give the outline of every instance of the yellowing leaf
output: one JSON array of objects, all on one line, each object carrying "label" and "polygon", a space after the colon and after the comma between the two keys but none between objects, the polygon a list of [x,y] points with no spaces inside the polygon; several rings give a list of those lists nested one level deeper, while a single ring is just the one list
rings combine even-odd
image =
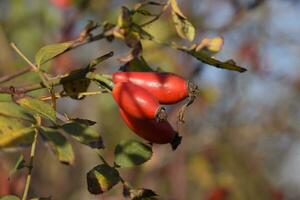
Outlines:
[{"label": "yellowing leaf", "polygon": [[15,147],[22,145],[27,145],[33,141],[34,133],[34,128],[32,127],[28,127],[30,128],[24,128],[16,130],[4,132],[5,133],[0,134],[0,148]]},{"label": "yellowing leaf", "polygon": [[20,198],[16,196],[12,195],[7,195],[9,196],[4,196],[0,198],[0,200],[20,200]]},{"label": "yellowing leaf", "polygon": [[120,181],[120,178],[119,173],[116,169],[111,167],[106,164],[102,164],[95,167],[87,173],[87,179],[88,191],[93,194],[101,194],[109,190]]},{"label": "yellowing leaf", "polygon": [[72,42],[64,42],[66,43],[51,44],[43,47],[36,53],[35,58],[36,65],[39,67],[43,64],[66,51],[66,50],[72,46]]},{"label": "yellowing leaf", "polygon": [[172,10],[172,18],[178,35],[181,37],[190,41],[193,41],[195,36],[195,29],[194,27],[187,19],[183,14],[180,9],[178,5],[176,0],[172,0],[171,2]]},{"label": "yellowing leaf", "polygon": [[27,97],[17,100],[17,103],[22,107],[35,114],[38,114],[45,118],[49,119],[54,122],[56,121],[56,114],[55,110],[51,107],[51,105],[42,101],[41,100],[30,97]]},{"label": "yellowing leaf", "polygon": [[222,49],[224,42],[222,37],[215,37],[213,38],[204,38],[197,46],[195,50],[197,51],[195,52],[202,51],[208,51],[206,52],[210,55],[212,55],[219,52]]}]

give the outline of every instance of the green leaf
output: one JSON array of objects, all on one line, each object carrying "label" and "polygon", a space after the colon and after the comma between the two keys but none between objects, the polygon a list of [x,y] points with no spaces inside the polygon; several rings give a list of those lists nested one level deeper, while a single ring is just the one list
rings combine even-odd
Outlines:
[{"label": "green leaf", "polygon": [[176,30],[179,36],[190,41],[193,41],[195,36],[195,29],[194,27],[187,19],[183,14],[178,6],[177,1],[175,0],[171,0],[172,13],[172,17],[175,27]]},{"label": "green leaf", "polygon": [[93,194],[101,194],[109,190],[120,181],[120,179],[119,172],[114,168],[113,168],[106,164],[102,164],[95,167],[87,173],[87,179],[88,191]]},{"label": "green leaf", "polygon": [[9,131],[0,134],[0,150],[1,148],[14,147],[23,145],[27,145],[31,143],[32,143],[34,135],[34,127],[28,127],[30,128],[25,128]]},{"label": "green leaf", "polygon": [[129,9],[127,7],[123,6],[122,6],[120,15],[119,15],[117,24],[118,26],[126,29],[127,28],[131,26],[132,22],[132,16]]},{"label": "green leaf", "polygon": [[72,146],[68,140],[60,133],[58,129],[55,129],[46,127],[42,127],[41,126],[40,131],[50,142],[50,146],[51,145],[60,162],[64,163],[65,164],[71,164],[74,162],[74,158],[75,158]]},{"label": "green leaf", "polygon": [[25,163],[24,156],[21,154],[18,159],[15,165],[11,170],[9,174],[9,177],[11,177],[19,170],[24,168],[25,166],[26,168]]},{"label": "green leaf", "polygon": [[115,162],[118,166],[123,167],[130,167],[139,165],[147,161],[151,158],[152,154],[152,150],[151,146],[144,144],[144,143],[132,140],[122,140],[115,148],[115,153],[114,151],[115,158]]},{"label": "green leaf", "polygon": [[88,119],[76,118],[72,118],[74,119],[70,119],[74,122],[75,122],[88,126],[92,126],[96,124],[96,122]]},{"label": "green leaf", "polygon": [[224,61],[226,62],[221,61],[209,56],[207,53],[200,51],[197,52],[193,50],[191,51],[189,51],[185,49],[178,49],[185,52],[191,55],[202,62],[209,65],[216,66],[214,67],[230,70],[237,71],[242,73],[243,72],[247,71],[248,70],[244,68],[240,66],[239,66],[232,60]]},{"label": "green leaf", "polygon": [[27,97],[17,100],[17,103],[22,107],[35,114],[38,114],[50,120],[55,123],[56,119],[56,114],[55,110],[51,107],[51,105],[42,101],[41,100],[30,97]]},{"label": "green leaf", "polygon": [[154,71],[148,64],[141,55],[140,57],[137,57],[132,60],[128,62],[120,68],[120,70],[125,71]]},{"label": "green leaf", "polygon": [[80,142],[89,146],[92,148],[96,148],[99,149],[104,148],[102,138],[98,132],[86,125],[82,123],[75,122],[71,122],[71,123],[64,124],[62,127],[63,130],[72,136],[77,140]]},{"label": "green leaf", "polygon": [[33,116],[23,108],[16,104],[17,103],[9,102],[0,102],[0,115],[3,116],[10,116],[16,118],[17,118],[34,122],[35,120]]},{"label": "green leaf", "polygon": [[12,195],[7,195],[9,196],[4,196],[0,198],[0,200],[20,200],[20,198],[16,196]]},{"label": "green leaf", "polygon": [[71,47],[73,43],[71,42],[67,42],[63,43],[51,44],[43,47],[36,53],[35,58],[36,65],[39,67],[43,64],[57,56],[61,54]]},{"label": "green leaf", "polygon": [[83,79],[79,79],[67,82],[63,84],[63,87],[64,91],[66,94],[67,95],[73,99],[81,100],[85,97],[80,94],[86,92],[87,92],[89,86],[91,82],[90,80],[86,78],[81,78]]}]

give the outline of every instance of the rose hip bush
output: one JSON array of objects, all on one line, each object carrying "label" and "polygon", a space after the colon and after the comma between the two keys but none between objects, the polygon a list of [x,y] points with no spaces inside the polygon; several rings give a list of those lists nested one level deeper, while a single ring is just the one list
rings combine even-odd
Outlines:
[{"label": "rose hip bush", "polygon": [[[69,98],[80,100],[87,96],[102,93],[110,93],[119,109],[120,115],[129,129],[142,139],[138,141],[132,140],[122,140],[114,149],[114,160],[113,164],[108,163],[103,155],[99,155],[102,162],[87,173],[87,190],[93,194],[101,194],[108,191],[117,184],[122,184],[124,197],[132,199],[139,199],[154,198],[158,195],[152,190],[143,188],[133,188],[121,175],[119,168],[132,167],[143,164],[152,157],[152,145],[171,144],[173,151],[180,147],[180,143],[185,140],[180,135],[178,128],[183,121],[186,108],[191,105],[201,91],[201,88],[191,81],[174,73],[163,71],[158,71],[148,65],[143,56],[143,41],[152,42],[156,45],[163,45],[173,49],[179,53],[187,54],[206,64],[219,68],[241,72],[245,73],[246,69],[239,66],[232,60],[224,61],[218,60],[212,56],[220,51],[224,40],[220,37],[204,38],[198,43],[194,43],[195,29],[182,12],[175,0],[170,0],[163,3],[154,1],[143,1],[130,8],[122,6],[117,22],[110,22],[96,23],[92,21],[88,22],[76,39],[59,43],[46,45],[37,51],[34,62],[29,60],[17,46],[12,43],[14,50],[28,63],[28,67],[15,74],[5,76],[1,78],[1,84],[31,71],[37,74],[40,81],[33,85],[16,87],[13,85],[0,87],[0,92],[11,95],[11,102],[0,103],[0,149],[30,148],[30,158],[26,159],[21,155],[14,168],[11,176],[19,170],[25,168],[29,171],[22,198],[27,200],[32,172],[35,166],[34,159],[37,152],[37,143],[45,143],[55,154],[60,162],[68,165],[73,163],[75,156],[69,138],[73,138],[84,145],[88,146],[92,149],[100,149],[104,148],[105,135],[101,135],[92,127],[96,122],[87,119],[73,118],[59,113],[56,109],[56,98]],[[106,54],[96,58],[79,69],[72,70],[63,75],[53,75],[50,70],[44,70],[43,65],[49,61],[67,52],[79,47],[100,40],[106,40],[112,43],[116,40],[124,42],[130,49],[128,56],[120,59],[120,68],[111,74],[96,73],[94,69],[106,59],[110,59],[115,55],[110,51]],[[155,35],[150,34],[143,28],[157,21],[169,9],[173,15],[170,21],[174,26],[178,36],[185,40],[186,46],[157,40]],[[169,122],[167,116],[168,111],[163,105],[175,104],[182,101],[186,102],[178,111],[177,128],[173,127]],[[63,9],[71,5],[71,1],[51,1],[54,5]],[[28,93],[36,90],[44,90],[49,94],[45,97],[28,95]],[[99,89],[95,91],[88,91],[91,84],[97,85]],[[152,6],[162,11],[158,14],[151,13]],[[53,92],[57,86],[62,86],[62,91],[58,93]],[[137,15],[146,21],[142,23],[135,20]],[[15,196],[7,196],[2,199],[20,199]]]}]

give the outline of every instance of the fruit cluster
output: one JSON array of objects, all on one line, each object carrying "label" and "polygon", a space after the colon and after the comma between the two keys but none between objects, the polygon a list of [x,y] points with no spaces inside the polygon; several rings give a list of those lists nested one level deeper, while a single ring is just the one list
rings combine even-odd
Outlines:
[{"label": "fruit cluster", "polygon": [[170,143],[174,151],[180,143],[181,138],[167,120],[166,110],[160,104],[173,104],[183,100],[195,92],[190,90],[195,88],[191,87],[192,83],[177,75],[171,73],[151,72],[115,72],[113,76],[114,87],[112,91],[113,96],[118,105],[121,116],[129,128],[139,136],[152,143],[163,144]]}]

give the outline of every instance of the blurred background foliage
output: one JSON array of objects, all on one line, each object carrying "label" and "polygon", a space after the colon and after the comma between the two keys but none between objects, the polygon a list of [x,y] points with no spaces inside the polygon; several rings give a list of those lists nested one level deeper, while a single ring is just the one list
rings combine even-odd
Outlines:
[{"label": "blurred background foliage", "polygon": [[[242,74],[215,68],[201,63],[193,58],[180,52],[143,40],[144,58],[151,66],[167,71],[172,71],[196,82],[203,92],[187,112],[186,122],[180,131],[184,138],[178,150],[172,153],[169,147],[155,145],[153,158],[142,166],[129,169],[122,169],[121,173],[135,186],[150,188],[157,192],[161,199],[174,200],[197,199],[213,200],[224,199],[242,200],[265,199],[277,200],[286,199],[300,199],[300,176],[299,170],[300,160],[299,119],[300,59],[300,28],[298,20],[300,13],[300,2],[295,0],[184,0],[178,1],[183,12],[196,28],[196,42],[206,37],[221,36],[225,42],[223,49],[216,57],[223,60],[232,58],[240,65],[249,70]],[[84,1],[74,0],[70,6],[59,7],[47,0],[0,0],[0,75],[2,76],[23,68],[26,64],[9,46],[9,42],[15,42],[29,58],[33,59],[37,50],[47,44],[75,39],[88,20],[116,22],[122,5],[131,6],[139,1],[130,0],[90,0]],[[99,163],[97,155],[88,148],[73,142],[76,158],[73,165],[66,166],[58,162],[54,155],[39,143],[30,196],[51,196],[55,199],[121,199],[121,185],[101,196],[95,196],[88,193],[86,183],[86,172]],[[97,96],[87,97],[81,101],[64,98],[58,100],[58,111],[74,117],[88,118],[97,122],[97,127],[103,135],[106,149],[102,151],[104,155],[112,160],[113,148],[122,138],[136,138],[120,119],[116,105],[108,93]],[[94,58],[111,50],[115,52],[115,56],[98,66],[98,72],[111,73],[118,70],[121,64],[118,59],[126,55],[129,49],[121,42],[98,41],[66,53],[45,66],[54,74],[62,74],[84,65]],[[14,152],[0,152],[0,196],[7,194],[22,194],[26,172],[20,173],[9,182],[7,181],[8,173],[19,155]],[[185,44],[178,37],[172,24],[170,12],[166,12],[160,19],[145,29],[162,41],[175,41],[180,44]],[[38,77],[32,73],[29,73],[4,85],[21,85],[33,83]],[[180,105],[167,107],[170,113],[171,122],[175,125],[176,113]],[[9,99],[8,95],[0,95],[1,102]],[[44,94],[40,90],[31,95]],[[28,149],[23,149],[23,154],[28,155]]]}]

